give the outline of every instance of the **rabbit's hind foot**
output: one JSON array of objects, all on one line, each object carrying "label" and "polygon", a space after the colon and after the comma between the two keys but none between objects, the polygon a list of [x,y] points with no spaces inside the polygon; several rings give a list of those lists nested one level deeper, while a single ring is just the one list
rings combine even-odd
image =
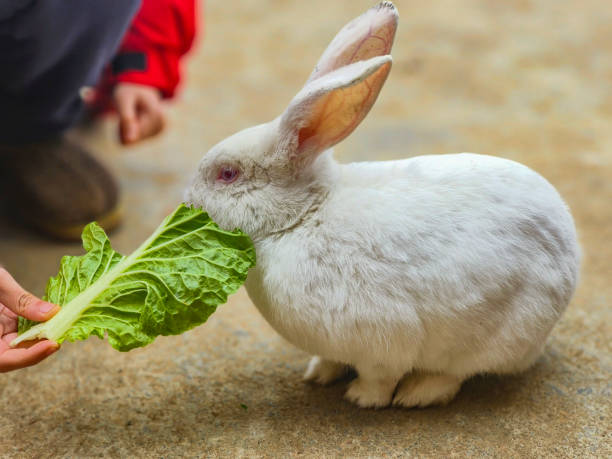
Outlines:
[{"label": "rabbit's hind foot", "polygon": [[361,407],[368,408],[382,408],[390,405],[394,390],[402,376],[384,371],[384,369],[379,367],[367,368],[356,366],[358,377],[351,382],[345,396],[345,398]]},{"label": "rabbit's hind foot", "polygon": [[426,407],[432,405],[445,405],[453,399],[460,389],[463,379],[456,376],[442,374],[426,373],[411,373],[404,378],[400,383],[393,398],[393,405],[409,408],[418,407]]},{"label": "rabbit's hind foot", "polygon": [[318,356],[313,356],[310,361],[308,367],[303,376],[304,381],[313,382],[322,385],[327,385],[332,383],[346,375],[349,369],[347,365],[324,359]]}]

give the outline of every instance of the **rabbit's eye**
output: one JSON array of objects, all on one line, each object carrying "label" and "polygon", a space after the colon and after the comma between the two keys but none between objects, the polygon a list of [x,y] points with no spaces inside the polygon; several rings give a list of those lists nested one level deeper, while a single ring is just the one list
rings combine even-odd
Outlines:
[{"label": "rabbit's eye", "polygon": [[237,178],[239,174],[239,170],[231,166],[224,166],[219,169],[217,180],[228,184],[234,182]]}]

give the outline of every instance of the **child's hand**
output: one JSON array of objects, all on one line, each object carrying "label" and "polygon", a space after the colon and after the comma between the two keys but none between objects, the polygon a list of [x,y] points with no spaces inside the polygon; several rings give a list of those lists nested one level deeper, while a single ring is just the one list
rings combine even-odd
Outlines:
[{"label": "child's hand", "polygon": [[113,96],[114,103],[119,116],[119,135],[121,143],[126,144],[130,144],[153,136],[161,132],[165,126],[165,116],[163,106],[161,102],[162,97],[159,91],[153,87],[131,83],[118,83],[114,89]]}]

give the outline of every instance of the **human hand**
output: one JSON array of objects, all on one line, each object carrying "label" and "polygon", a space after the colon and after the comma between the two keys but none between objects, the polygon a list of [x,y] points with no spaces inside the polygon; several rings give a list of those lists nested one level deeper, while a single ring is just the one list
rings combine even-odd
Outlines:
[{"label": "human hand", "polygon": [[30,366],[38,363],[59,349],[59,344],[49,340],[42,340],[25,342],[15,348],[10,348],[10,343],[17,335],[18,315],[36,321],[47,321],[61,309],[55,305],[42,301],[23,289],[4,268],[0,267],[0,372],[6,372]]},{"label": "human hand", "polygon": [[127,145],[154,136],[164,129],[166,122],[163,106],[161,102],[162,98],[161,94],[158,89],[149,86],[131,83],[118,83],[115,87],[113,93],[113,100],[119,116],[119,135],[121,143]]}]

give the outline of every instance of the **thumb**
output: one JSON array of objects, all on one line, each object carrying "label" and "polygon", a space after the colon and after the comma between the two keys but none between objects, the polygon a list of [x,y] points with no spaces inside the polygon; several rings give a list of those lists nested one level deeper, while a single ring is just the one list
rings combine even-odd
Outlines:
[{"label": "thumb", "polygon": [[59,311],[59,306],[43,301],[23,289],[4,268],[0,267],[0,302],[16,314],[31,320],[38,321],[45,321],[49,319]]}]

